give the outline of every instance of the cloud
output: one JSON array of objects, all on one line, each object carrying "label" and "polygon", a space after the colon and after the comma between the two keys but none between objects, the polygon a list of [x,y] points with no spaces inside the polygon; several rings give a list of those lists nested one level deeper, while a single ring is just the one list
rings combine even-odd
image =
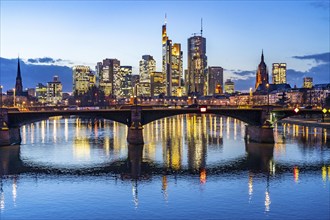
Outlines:
[{"label": "cloud", "polygon": [[[55,63],[55,60],[49,57],[46,57],[42,58],[34,58],[36,59],[30,58],[28,59],[27,62],[33,64],[37,64],[41,63],[39,64],[51,63]],[[62,59],[57,59],[60,60]]]},{"label": "cloud", "polygon": [[307,71],[303,72],[304,71],[297,71],[292,69],[288,69],[287,72],[287,82],[292,85],[297,85],[297,87],[301,87],[303,83],[303,78],[306,77],[312,77],[313,79],[313,84],[315,84],[330,83],[330,63],[324,63],[313,67]]},{"label": "cloud", "polygon": [[74,66],[76,62],[70,61],[71,60],[59,59],[55,59],[48,57],[45,57],[41,58],[30,58],[25,61],[26,64],[35,65],[49,65],[64,66],[68,66],[70,67]]},{"label": "cloud", "polygon": [[326,52],[328,53],[316,54],[311,55],[297,56],[293,56],[292,58],[303,60],[313,60],[318,63],[330,63],[330,52]]}]

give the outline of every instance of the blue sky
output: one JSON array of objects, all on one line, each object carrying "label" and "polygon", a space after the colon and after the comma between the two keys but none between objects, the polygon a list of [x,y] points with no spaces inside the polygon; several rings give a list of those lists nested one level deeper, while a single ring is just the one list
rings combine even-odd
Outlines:
[{"label": "blue sky", "polygon": [[225,68],[225,78],[236,77],[240,79],[245,79],[236,72],[245,71],[254,71],[259,63],[261,51],[263,48],[266,63],[271,72],[271,64],[275,62],[287,62],[288,68],[295,71],[306,72],[320,64],[315,58],[305,59],[299,57],[310,56],[330,52],[329,19],[329,0],[311,1],[174,1],[42,1],[1,1],[1,57],[14,58],[19,54],[22,59],[48,57],[70,61],[75,64],[86,64],[94,68],[96,63],[106,58],[116,58],[120,60],[122,65],[130,65],[134,68],[133,73],[138,74],[138,64],[143,54],[150,54],[156,59],[157,69],[161,71],[161,27],[164,22],[165,12],[167,16],[167,28],[169,37],[173,42],[182,44],[183,52],[184,68],[186,67],[187,53],[187,40],[192,34],[200,31],[200,19],[203,18],[203,35],[207,40],[207,48],[208,64],[212,66],[221,66]]}]

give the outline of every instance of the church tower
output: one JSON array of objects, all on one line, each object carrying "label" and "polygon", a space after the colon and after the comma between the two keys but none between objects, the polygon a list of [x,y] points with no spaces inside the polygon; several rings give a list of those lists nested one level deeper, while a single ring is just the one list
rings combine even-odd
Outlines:
[{"label": "church tower", "polygon": [[21,76],[20,63],[19,56],[18,58],[18,62],[17,71],[16,82],[15,87],[16,95],[19,96],[23,95],[22,77]]},{"label": "church tower", "polygon": [[256,80],[255,89],[257,89],[261,84],[261,90],[266,90],[266,86],[269,82],[268,76],[268,72],[267,67],[264,61],[264,59],[263,50],[262,52],[260,65],[259,63],[256,75]]}]

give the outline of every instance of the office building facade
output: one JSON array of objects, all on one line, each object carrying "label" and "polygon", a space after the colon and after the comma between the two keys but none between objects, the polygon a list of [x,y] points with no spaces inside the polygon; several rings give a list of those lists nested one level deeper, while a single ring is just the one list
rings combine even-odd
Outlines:
[{"label": "office building facade", "polygon": [[151,81],[150,83],[151,72],[152,73],[156,71],[156,62],[152,56],[148,55],[143,55],[142,58],[142,60],[140,60],[139,67],[140,80],[139,83],[139,94],[143,96],[149,97],[151,96],[150,85]]},{"label": "office building facade", "polygon": [[189,38],[188,41],[188,55],[187,53],[188,76],[186,79],[186,90],[188,95],[193,93],[201,95],[206,95],[206,81],[207,83],[206,77],[207,67],[206,44],[206,38],[199,36],[195,35],[195,36]]},{"label": "office building facade", "polygon": [[223,89],[223,67],[211,66],[209,68],[208,66],[207,77],[207,90],[208,90],[207,94],[210,95],[218,94],[222,93]]},{"label": "office building facade", "polygon": [[286,84],[287,80],[286,79],[286,63],[273,63],[272,66],[272,76],[273,84]]}]

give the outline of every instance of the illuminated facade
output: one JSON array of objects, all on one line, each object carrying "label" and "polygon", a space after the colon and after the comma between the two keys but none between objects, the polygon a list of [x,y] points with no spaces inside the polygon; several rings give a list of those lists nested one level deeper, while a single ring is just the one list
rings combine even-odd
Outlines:
[{"label": "illuminated facade", "polygon": [[73,93],[74,95],[78,95],[83,94],[87,92],[89,88],[95,84],[95,75],[91,72],[90,67],[80,65],[82,66],[75,66],[72,68],[73,72]]},{"label": "illuminated facade", "polygon": [[303,80],[303,88],[312,88],[313,86],[313,78],[311,77],[304,77]]},{"label": "illuminated facade", "polygon": [[105,96],[109,96],[111,95],[113,96],[120,95],[120,87],[122,78],[120,73],[120,61],[116,59],[107,59],[109,58],[105,59],[101,62],[97,63],[96,69],[96,73],[97,79],[96,83],[99,87],[101,91],[105,92]]},{"label": "illuminated facade", "polygon": [[231,81],[231,79],[227,79],[225,83],[224,90],[226,91],[224,92],[230,94],[234,93],[235,89],[234,88],[234,83],[235,82]]},{"label": "illuminated facade", "polygon": [[47,97],[47,86],[42,84],[43,83],[38,83],[38,85],[36,87],[36,97],[38,101],[38,102],[43,104],[46,103]]},{"label": "illuminated facade", "polygon": [[155,97],[160,95],[161,94],[165,94],[164,78],[162,72],[152,72],[151,75],[151,97]]},{"label": "illuminated facade", "polygon": [[189,38],[188,41],[188,63],[187,61],[188,67],[188,78],[186,78],[186,90],[188,94],[195,93],[197,93],[201,95],[206,95],[206,89],[207,89],[205,85],[207,81],[206,78],[207,65],[206,46],[206,38],[202,37],[202,36],[198,36],[194,36]]},{"label": "illuminated facade", "polygon": [[171,70],[172,68],[172,74],[170,82],[171,88],[168,89],[171,91],[171,94],[168,94],[168,96],[178,96],[178,97],[182,96],[182,87],[181,82],[183,71],[183,62],[182,57],[183,54],[181,50],[181,44],[175,43],[172,47],[172,56],[171,61],[172,59],[172,65]]},{"label": "illuminated facade", "polygon": [[223,89],[223,68],[214,66],[215,67],[208,67],[207,78],[207,87],[208,91],[207,94],[210,95],[218,94],[222,93]]},{"label": "illuminated facade", "polygon": [[133,95],[132,82],[132,66],[121,66],[120,69],[120,73],[123,80],[122,79],[121,86],[121,97],[129,98],[130,97]]},{"label": "illuminated facade", "polygon": [[181,96],[182,94],[181,81],[183,73],[183,62],[182,57],[181,44],[178,43],[172,44],[172,40],[169,39],[167,35],[166,24],[166,20],[165,23],[162,27],[162,69],[163,77],[165,80],[164,82],[166,86],[166,91],[165,96]]},{"label": "illuminated facade", "polygon": [[286,84],[286,63],[273,63],[272,66],[272,76],[273,84]]},{"label": "illuminated facade", "polygon": [[267,67],[264,61],[264,56],[262,51],[261,60],[261,61],[258,67],[256,75],[256,80],[255,89],[256,89],[260,86],[259,90],[266,90],[267,86],[265,85],[269,84],[269,80]]},{"label": "illuminated facade", "polygon": [[58,76],[54,76],[53,81],[47,83],[47,101],[48,103],[57,104],[61,102],[62,100],[62,84],[59,80],[59,78]]},{"label": "illuminated facade", "polygon": [[144,55],[143,57],[142,55],[142,60],[140,61],[139,70],[140,76],[139,93],[140,95],[149,97],[151,96],[150,87],[150,78],[152,73],[156,71],[156,62],[152,56],[148,55]]}]

